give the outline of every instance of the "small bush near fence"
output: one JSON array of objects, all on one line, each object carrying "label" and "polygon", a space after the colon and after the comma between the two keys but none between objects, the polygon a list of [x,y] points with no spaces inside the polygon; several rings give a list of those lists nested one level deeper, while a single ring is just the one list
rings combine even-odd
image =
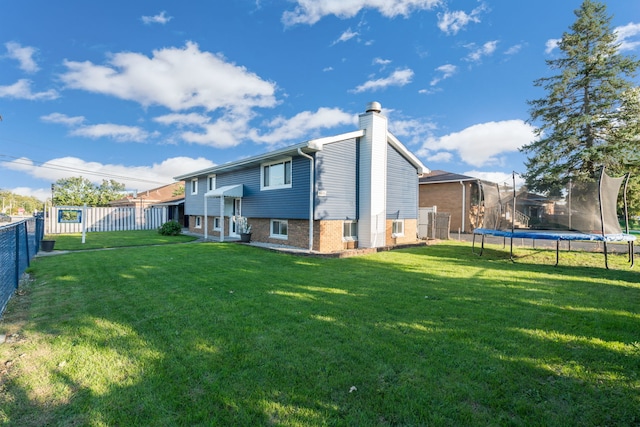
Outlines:
[{"label": "small bush near fence", "polygon": [[181,234],[182,230],[182,227],[178,222],[174,221],[169,221],[165,223],[159,228],[158,232],[162,235],[171,236],[175,236]]},{"label": "small bush near fence", "polygon": [[34,217],[12,224],[0,227],[0,316],[1,316],[8,302],[18,287],[20,278],[26,269],[30,264],[30,260],[35,256],[39,249],[39,246],[44,234],[44,219],[41,217]]}]

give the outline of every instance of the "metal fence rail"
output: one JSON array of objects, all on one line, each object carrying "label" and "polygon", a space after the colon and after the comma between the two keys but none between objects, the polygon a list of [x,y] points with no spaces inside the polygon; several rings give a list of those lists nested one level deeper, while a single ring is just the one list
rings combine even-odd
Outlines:
[{"label": "metal fence rail", "polygon": [[43,238],[44,234],[44,219],[41,217],[33,217],[5,226],[0,227],[0,316],[3,314],[8,302],[18,287],[20,278],[30,264],[31,259],[35,256],[39,249],[40,242]]}]

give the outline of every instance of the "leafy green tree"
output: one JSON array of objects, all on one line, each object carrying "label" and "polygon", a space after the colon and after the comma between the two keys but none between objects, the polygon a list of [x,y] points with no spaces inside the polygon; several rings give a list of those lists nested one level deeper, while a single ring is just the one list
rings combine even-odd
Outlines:
[{"label": "leafy green tree", "polygon": [[122,198],[123,194],[125,190],[125,185],[114,180],[103,180],[102,184],[97,188],[97,192],[98,196],[97,206],[108,206],[109,202]]},{"label": "leafy green tree", "polygon": [[[569,32],[565,32],[558,44],[560,56],[545,62],[556,74],[536,80],[533,85],[543,88],[548,93],[546,97],[530,101],[530,123],[535,126],[537,139],[521,149],[527,155],[525,181],[530,190],[551,194],[558,194],[571,178],[576,182],[591,180],[603,165],[612,174],[635,172],[633,186],[637,186],[640,169],[640,154],[637,148],[640,141],[640,90],[632,83],[640,63],[635,57],[622,55],[616,35],[611,28],[611,17],[607,16],[605,4],[590,0],[584,0],[580,8],[575,11],[576,19]],[[635,200],[636,211],[640,209],[640,203]]]},{"label": "leafy green tree", "polygon": [[88,179],[82,177],[60,178],[53,186],[53,203],[57,206],[81,206],[86,203],[89,206],[108,206],[109,202],[121,198],[125,188],[124,184],[119,183],[113,180],[108,181],[104,179],[100,186],[96,186]]},{"label": "leafy green tree", "polygon": [[12,215],[18,215],[21,208],[27,216],[35,212],[43,210],[44,203],[35,197],[31,196],[24,196],[13,193],[7,190],[0,190],[0,212],[6,213]]}]

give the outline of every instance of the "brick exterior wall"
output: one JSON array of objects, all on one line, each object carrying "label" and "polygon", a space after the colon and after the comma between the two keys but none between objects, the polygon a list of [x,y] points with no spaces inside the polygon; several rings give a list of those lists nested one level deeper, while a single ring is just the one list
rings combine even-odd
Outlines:
[{"label": "brick exterior wall", "polygon": [[[437,206],[437,213],[449,213],[451,216],[450,227],[450,231],[457,233],[459,228],[462,229],[462,187],[459,182],[453,182],[451,183],[443,183],[423,184],[419,185],[419,207],[430,207]],[[471,182],[464,182],[465,188],[465,219],[464,230],[460,231],[469,233],[473,231],[475,218],[474,214],[472,214],[471,200],[471,196],[473,188],[476,184]]]},{"label": "brick exterior wall", "polygon": [[[305,220],[288,220],[288,239],[279,239],[270,237],[270,219],[254,218],[247,218],[247,222],[252,226],[252,241],[280,245],[284,245],[307,249],[309,244],[309,222]],[[343,241],[343,220],[325,220],[323,221],[314,221],[314,243],[313,250],[323,253],[329,253],[358,248],[357,241]],[[404,236],[395,238],[391,236],[392,220],[386,220],[386,245],[391,246],[414,243],[418,242],[417,235],[417,220],[407,218],[404,222]],[[204,220],[201,228],[195,228],[195,216],[191,216],[189,222],[189,232],[204,235]],[[208,217],[208,236],[215,239],[219,239],[219,232],[213,230],[213,217]],[[229,218],[225,216],[225,230],[228,230]]]},{"label": "brick exterior wall", "polygon": [[397,237],[393,237],[392,232],[392,228],[393,220],[386,220],[386,246],[392,246],[415,243],[418,242],[417,233],[417,219],[404,219],[404,235]]}]

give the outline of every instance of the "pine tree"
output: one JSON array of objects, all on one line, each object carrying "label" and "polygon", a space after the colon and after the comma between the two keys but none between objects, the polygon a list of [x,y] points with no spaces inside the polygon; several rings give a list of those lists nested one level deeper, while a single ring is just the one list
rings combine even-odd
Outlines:
[{"label": "pine tree", "polygon": [[533,85],[543,88],[547,93],[546,97],[528,102],[531,108],[529,122],[536,127],[537,140],[521,148],[527,156],[525,177],[527,185],[531,190],[556,195],[569,180],[582,181],[593,179],[599,169],[604,166],[615,174],[631,171],[640,173],[640,90],[631,82],[640,64],[634,57],[622,55],[616,35],[611,28],[611,17],[607,16],[605,4],[589,0],[585,0],[575,14],[577,19],[568,32],[564,33],[558,45],[561,54],[557,59],[546,60],[548,66],[559,73],[536,80]]}]

